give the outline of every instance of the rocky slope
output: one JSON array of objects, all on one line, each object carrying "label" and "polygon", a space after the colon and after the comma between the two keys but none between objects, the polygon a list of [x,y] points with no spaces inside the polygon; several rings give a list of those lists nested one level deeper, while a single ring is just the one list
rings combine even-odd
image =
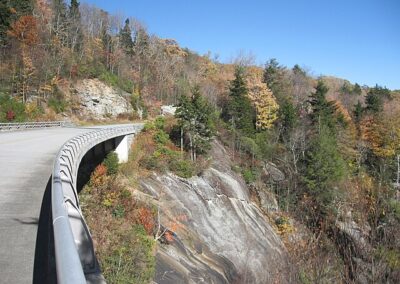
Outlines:
[{"label": "rocky slope", "polygon": [[75,87],[75,91],[80,103],[80,112],[81,116],[96,119],[115,118],[120,115],[133,113],[132,107],[129,101],[130,94],[118,89],[109,86],[97,79],[85,79],[78,82]]},{"label": "rocky slope", "polygon": [[170,230],[173,240],[165,240],[164,244],[158,246],[155,283],[291,283],[288,259],[283,244],[260,210],[250,199],[249,191],[243,180],[231,170],[231,162],[228,154],[221,144],[214,142],[211,153],[213,160],[210,168],[204,171],[201,176],[183,179],[172,174],[160,175],[154,174],[147,178],[141,180],[141,195],[151,195],[159,208],[161,223]]}]

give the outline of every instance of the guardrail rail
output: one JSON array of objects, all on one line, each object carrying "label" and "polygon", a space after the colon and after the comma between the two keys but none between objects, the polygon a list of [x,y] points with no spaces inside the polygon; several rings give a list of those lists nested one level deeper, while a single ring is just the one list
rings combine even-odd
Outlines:
[{"label": "guardrail rail", "polygon": [[13,123],[0,123],[0,132],[3,131],[15,131],[19,130],[36,129],[44,128],[59,127],[63,127],[70,126],[74,125],[71,122],[67,121],[52,121],[48,122],[33,122]]},{"label": "guardrail rail", "polygon": [[126,135],[133,135],[139,132],[143,127],[142,123],[137,125],[121,126],[100,129],[76,136],[65,143],[61,148],[56,157],[54,164],[52,179],[52,215],[54,236],[55,258],[58,283],[63,284],[98,283],[106,283],[100,271],[95,255],[91,236],[80,208],[77,190],[77,178],[79,165],[84,155],[93,147],[98,144],[113,138]]}]

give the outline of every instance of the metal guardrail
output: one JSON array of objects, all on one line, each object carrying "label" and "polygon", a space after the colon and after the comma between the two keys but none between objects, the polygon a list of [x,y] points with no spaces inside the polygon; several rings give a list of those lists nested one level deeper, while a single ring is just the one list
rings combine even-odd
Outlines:
[{"label": "metal guardrail", "polygon": [[34,122],[14,123],[0,123],[0,132],[3,131],[11,131],[22,130],[43,128],[58,127],[72,126],[73,125],[71,122],[67,121],[53,121],[49,122]]},{"label": "metal guardrail", "polygon": [[63,284],[98,283],[106,283],[101,274],[95,255],[91,236],[81,211],[76,187],[79,165],[83,157],[91,148],[100,143],[119,136],[136,134],[143,128],[143,124],[137,124],[135,125],[110,127],[96,130],[76,136],[65,143],[61,148],[57,155],[54,165],[52,179],[52,188],[51,192],[52,200],[52,215],[54,236],[55,256],[58,283]]}]

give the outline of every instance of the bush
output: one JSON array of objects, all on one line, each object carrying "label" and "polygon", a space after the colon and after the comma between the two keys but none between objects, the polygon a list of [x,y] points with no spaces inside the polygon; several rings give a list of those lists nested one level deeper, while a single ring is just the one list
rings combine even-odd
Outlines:
[{"label": "bush", "polygon": [[169,135],[163,130],[159,130],[154,136],[154,141],[158,144],[162,145],[166,145],[170,140]]},{"label": "bush", "polygon": [[8,95],[2,94],[0,94],[0,122],[7,122],[11,121],[16,122],[20,122],[25,121],[27,117],[26,118],[25,108],[24,104],[20,102]]},{"label": "bush", "polygon": [[144,124],[143,131],[146,132],[156,129],[155,128],[155,126],[153,122],[147,122]]},{"label": "bush", "polygon": [[105,70],[99,75],[99,79],[111,86],[119,88],[124,91],[130,93],[132,92],[133,87],[133,83],[129,80],[121,78],[118,76],[106,70]]},{"label": "bush", "polygon": [[165,118],[161,116],[159,116],[155,119],[154,124],[155,128],[156,128],[160,130],[164,130],[165,124]]},{"label": "bush", "polygon": [[189,178],[193,176],[195,171],[194,166],[192,162],[188,160],[184,160],[181,159],[177,160],[172,160],[170,163],[170,170],[176,174],[177,175],[183,178]]},{"label": "bush", "polygon": [[104,164],[107,168],[107,173],[110,175],[115,175],[118,171],[119,166],[119,162],[118,155],[114,152],[110,152],[106,157],[104,161]]},{"label": "bush", "polygon": [[246,183],[249,184],[255,181],[256,180],[256,176],[254,172],[250,169],[244,169],[242,173],[242,175]]}]

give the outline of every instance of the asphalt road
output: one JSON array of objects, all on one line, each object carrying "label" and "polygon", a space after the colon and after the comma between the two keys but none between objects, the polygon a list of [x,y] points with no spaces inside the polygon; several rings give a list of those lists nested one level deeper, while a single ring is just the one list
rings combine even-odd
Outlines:
[{"label": "asphalt road", "polygon": [[33,130],[18,132],[12,132],[0,133],[0,283],[32,283],[36,239],[38,223],[43,195],[48,181],[50,177],[56,153],[67,140],[81,133],[90,131],[90,129],[68,128],[52,128],[54,129]]}]

